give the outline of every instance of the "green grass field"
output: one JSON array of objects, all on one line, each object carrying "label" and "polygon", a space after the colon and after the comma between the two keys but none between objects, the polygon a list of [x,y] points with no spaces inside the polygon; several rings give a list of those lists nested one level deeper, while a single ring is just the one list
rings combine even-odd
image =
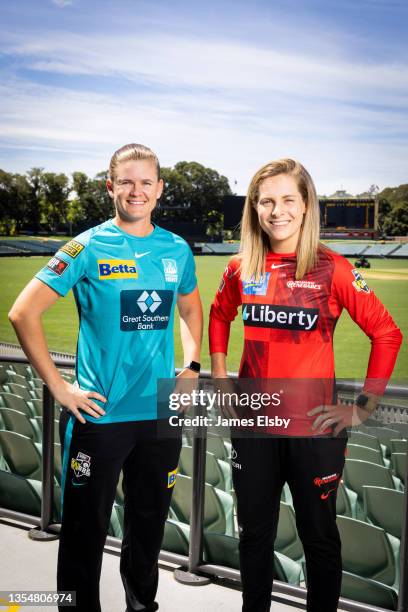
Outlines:
[{"label": "green grass field", "polygon": [[[367,282],[390,311],[405,335],[405,340],[400,352],[393,377],[393,382],[405,382],[408,375],[408,349],[406,340],[408,331],[408,261],[400,261],[373,259],[371,262],[372,268],[363,272]],[[39,269],[48,261],[49,257],[32,257],[28,258],[0,258],[1,295],[0,302],[0,341],[16,343],[17,339],[7,317],[7,313],[17,294]],[[336,327],[335,338],[336,373],[339,378],[360,378],[364,376],[370,348],[369,340],[354,323],[345,311]],[[50,349],[74,353],[76,345],[78,321],[72,292],[65,298],[61,299],[45,316],[45,327]],[[208,312],[222,273],[229,257],[197,257],[196,262],[200,290],[203,302],[206,326],[208,322]],[[242,320],[238,317],[232,325],[228,363],[229,370],[234,371],[238,369],[243,343]],[[207,332],[205,328],[202,358],[203,367],[207,369],[209,365]],[[176,364],[182,366],[182,356],[178,333],[176,333]]]}]

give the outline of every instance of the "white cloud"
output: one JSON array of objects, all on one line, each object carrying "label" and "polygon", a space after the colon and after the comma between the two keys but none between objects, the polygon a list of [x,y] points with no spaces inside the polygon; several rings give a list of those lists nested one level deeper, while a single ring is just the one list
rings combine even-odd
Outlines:
[{"label": "white cloud", "polygon": [[[288,52],[229,42],[146,34],[90,36],[53,32],[40,36],[26,34],[24,38],[9,35],[3,50],[27,68],[51,75],[55,74],[78,77],[89,75],[86,90],[35,84],[23,79],[10,79],[0,90],[2,112],[0,126],[7,151],[0,160],[2,167],[23,171],[33,165],[44,165],[56,171],[84,170],[92,175],[107,166],[109,155],[126,141],[144,142],[157,151],[163,165],[171,165],[182,159],[197,160],[226,174],[232,183],[238,180],[237,191],[244,192],[253,172],[267,160],[284,156],[296,157],[308,167],[315,178],[320,193],[331,193],[342,184],[352,192],[364,191],[373,181],[381,186],[406,182],[406,141],[408,122],[404,107],[408,99],[408,69],[403,63],[368,65],[338,57],[337,49],[331,56],[325,41],[325,55]],[[105,78],[104,94],[91,91],[94,76]],[[19,157],[10,154],[14,146]]]},{"label": "white cloud", "polygon": [[63,8],[67,6],[72,5],[73,1],[74,0],[52,0],[52,3],[56,5],[61,8]]}]

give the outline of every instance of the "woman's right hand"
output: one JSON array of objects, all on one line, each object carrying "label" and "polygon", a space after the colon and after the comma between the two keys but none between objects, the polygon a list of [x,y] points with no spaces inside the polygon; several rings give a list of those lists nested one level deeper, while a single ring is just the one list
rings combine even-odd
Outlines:
[{"label": "woman's right hand", "polygon": [[83,424],[86,422],[80,411],[85,412],[95,418],[105,415],[105,411],[94,402],[93,402],[91,398],[99,400],[106,404],[106,398],[100,394],[96,392],[82,390],[77,386],[66,381],[63,381],[63,385],[59,386],[58,389],[52,391],[55,398],[60,404],[68,410]]}]

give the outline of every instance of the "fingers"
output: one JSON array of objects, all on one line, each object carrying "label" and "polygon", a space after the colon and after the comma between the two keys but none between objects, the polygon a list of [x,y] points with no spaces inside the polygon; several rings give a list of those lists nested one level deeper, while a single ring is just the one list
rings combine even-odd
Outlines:
[{"label": "fingers", "polygon": [[77,408],[71,408],[67,407],[68,410],[83,424],[87,423],[86,422],[86,421],[82,416]]},{"label": "fingers", "polygon": [[100,394],[96,392],[86,392],[87,397],[97,399],[105,403],[107,402],[107,399],[103,396]]}]

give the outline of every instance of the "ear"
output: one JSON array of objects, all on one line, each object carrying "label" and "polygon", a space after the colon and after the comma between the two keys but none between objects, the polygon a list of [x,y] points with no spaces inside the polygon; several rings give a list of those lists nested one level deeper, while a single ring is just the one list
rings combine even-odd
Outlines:
[{"label": "ear", "polygon": [[112,181],[109,179],[107,179],[106,183],[106,187],[109,195],[112,199],[114,198],[113,187]]},{"label": "ear", "polygon": [[158,185],[158,194],[157,198],[158,200],[161,196],[163,192],[164,187],[164,183],[163,179],[160,179]]}]

